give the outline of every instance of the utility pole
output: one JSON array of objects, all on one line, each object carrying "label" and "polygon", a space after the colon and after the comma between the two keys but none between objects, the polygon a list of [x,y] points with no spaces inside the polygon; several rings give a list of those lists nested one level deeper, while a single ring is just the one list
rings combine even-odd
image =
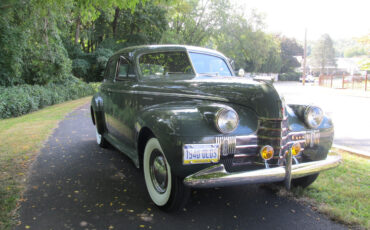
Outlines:
[{"label": "utility pole", "polygon": [[303,86],[305,85],[306,69],[306,56],[307,52],[306,54],[307,46],[307,29],[306,27],[305,32],[304,48],[303,64],[302,82]]}]

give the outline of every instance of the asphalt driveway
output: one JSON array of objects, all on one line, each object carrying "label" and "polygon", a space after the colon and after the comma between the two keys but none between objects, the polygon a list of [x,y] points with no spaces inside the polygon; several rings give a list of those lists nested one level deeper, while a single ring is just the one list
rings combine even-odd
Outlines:
[{"label": "asphalt driveway", "polygon": [[177,229],[287,229],[347,229],[342,225],[338,224],[313,211],[311,207],[302,205],[294,201],[277,196],[271,189],[261,186],[246,186],[212,189],[194,190],[190,200],[185,209],[171,214],[165,213],[156,208],[151,202],[146,190],[142,172],[136,168],[130,160],[117,150],[99,148],[95,141],[95,131],[90,119],[89,105],[85,105],[70,114],[59,125],[47,142],[31,169],[29,176],[27,188],[20,209],[20,224],[15,229]]}]

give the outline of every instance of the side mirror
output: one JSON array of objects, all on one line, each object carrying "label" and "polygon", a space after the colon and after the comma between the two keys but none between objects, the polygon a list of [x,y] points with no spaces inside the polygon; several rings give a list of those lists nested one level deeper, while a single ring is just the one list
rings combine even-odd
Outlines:
[{"label": "side mirror", "polygon": [[245,73],[244,69],[240,68],[242,69],[239,69],[238,74],[239,77],[244,77]]}]

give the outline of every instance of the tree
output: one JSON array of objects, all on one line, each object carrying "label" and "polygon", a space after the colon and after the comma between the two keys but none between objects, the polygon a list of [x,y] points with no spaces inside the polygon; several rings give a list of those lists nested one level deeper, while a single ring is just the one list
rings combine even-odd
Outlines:
[{"label": "tree", "polygon": [[320,67],[320,73],[323,74],[326,67],[331,66],[336,66],[335,54],[335,50],[333,46],[333,42],[329,35],[327,34],[323,34],[319,40],[318,40],[313,48],[312,57],[314,62],[316,66]]},{"label": "tree", "polygon": [[22,82],[21,76],[22,74],[22,57],[24,50],[26,46],[26,42],[29,35],[28,31],[24,29],[23,23],[25,16],[24,12],[15,10],[14,9],[21,6],[21,2],[11,1],[5,1],[0,4],[0,86],[9,86],[17,84]]},{"label": "tree", "polygon": [[193,45],[204,46],[211,38],[211,37],[217,33],[224,22],[228,12],[231,7],[228,0],[185,0],[183,1],[179,1],[169,7],[168,8],[168,15],[169,26],[167,31],[163,34],[161,43],[172,43]]},{"label": "tree", "polygon": [[360,61],[360,66],[361,70],[363,70],[370,71],[370,34],[368,34],[358,39],[359,42],[363,45],[363,49],[365,50],[367,56]]},{"label": "tree", "polygon": [[226,20],[214,39],[217,49],[218,49],[229,57],[235,60],[235,68],[242,68],[249,72],[279,72],[281,67],[280,48],[280,42],[277,38],[262,31],[262,17],[254,12],[247,20],[245,16],[240,14],[235,14]]},{"label": "tree", "polygon": [[145,4],[146,0],[107,0],[103,1],[97,0],[73,0],[73,17],[75,20],[75,44],[78,44],[80,35],[80,30],[82,26],[88,23],[94,22],[100,15],[101,11],[105,11],[114,16],[110,18],[112,22],[113,32],[116,28],[115,21],[116,17],[121,9],[128,9],[132,11],[135,9],[137,4],[140,3]]},{"label": "tree", "polygon": [[281,56],[282,64],[281,71],[279,72],[283,73],[294,72],[294,69],[300,66],[300,64],[296,58],[293,56],[302,56],[303,54],[303,50],[302,46],[297,43],[295,39],[290,39],[286,37],[281,37],[280,40]]}]

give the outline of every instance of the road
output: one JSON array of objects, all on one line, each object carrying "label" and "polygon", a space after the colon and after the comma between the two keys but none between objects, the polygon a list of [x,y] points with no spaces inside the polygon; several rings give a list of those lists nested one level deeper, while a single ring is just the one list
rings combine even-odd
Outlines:
[{"label": "road", "polygon": [[302,87],[302,83],[294,82],[276,82],[274,85],[280,94],[283,95],[287,103],[310,104],[318,105],[332,118],[335,129],[335,133],[334,144],[348,147],[370,154],[370,137],[369,133],[370,127],[370,94],[359,94],[358,91],[353,91],[351,96],[351,90],[341,89],[332,89],[316,86],[314,86],[311,82]]},{"label": "road", "polygon": [[346,227],[330,220],[324,216],[313,211],[311,207],[283,197],[277,196],[270,187],[253,185],[213,189],[193,190],[191,198],[185,209],[175,213],[165,213],[156,208],[151,202],[146,190],[142,172],[134,167],[134,165],[126,156],[114,149],[101,149],[95,142],[95,135],[94,128],[90,120],[89,105],[85,105],[67,116],[59,125],[47,142],[30,170],[27,187],[20,209],[20,224],[15,229],[146,229],[177,229],[277,229],[347,229]]}]

